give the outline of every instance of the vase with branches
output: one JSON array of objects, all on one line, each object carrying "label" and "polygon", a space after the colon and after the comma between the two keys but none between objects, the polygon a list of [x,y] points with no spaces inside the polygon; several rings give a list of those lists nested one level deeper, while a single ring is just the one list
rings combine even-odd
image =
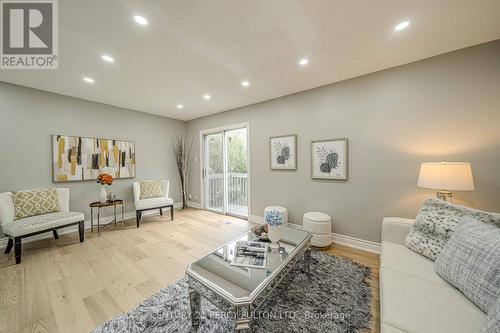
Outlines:
[{"label": "vase with branches", "polygon": [[183,209],[187,208],[187,180],[189,164],[190,157],[193,144],[194,140],[194,137],[191,138],[190,143],[187,142],[187,138],[184,136],[177,136],[177,135],[173,137],[172,144],[180,179],[181,186],[182,198]]}]

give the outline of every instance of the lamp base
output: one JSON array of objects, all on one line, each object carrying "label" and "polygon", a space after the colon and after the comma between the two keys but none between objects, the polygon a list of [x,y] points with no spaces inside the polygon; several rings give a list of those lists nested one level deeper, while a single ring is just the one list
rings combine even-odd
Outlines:
[{"label": "lamp base", "polygon": [[436,196],[440,199],[443,199],[441,200],[452,202],[453,195],[451,191],[450,191],[441,190],[436,192]]}]

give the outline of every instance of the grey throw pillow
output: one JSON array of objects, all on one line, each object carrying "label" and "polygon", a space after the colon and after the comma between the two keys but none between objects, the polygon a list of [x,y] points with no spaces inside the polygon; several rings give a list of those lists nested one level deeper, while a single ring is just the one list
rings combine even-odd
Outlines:
[{"label": "grey throw pillow", "polygon": [[435,260],[452,234],[459,220],[464,217],[471,217],[478,221],[493,224],[500,227],[500,214],[481,211],[458,205],[454,205],[438,198],[432,198],[426,200],[423,204],[409,233],[405,240],[405,245],[410,249],[432,260]]},{"label": "grey throw pillow", "polygon": [[500,297],[499,297],[496,302],[493,306],[488,313],[487,319],[485,324],[482,328],[480,332],[481,333],[496,333],[500,332]]},{"label": "grey throw pillow", "polygon": [[474,221],[469,219],[465,219],[457,225],[453,234],[435,262],[435,269],[438,275],[460,290],[463,294],[485,312],[488,312],[500,295],[500,228],[493,225]]}]

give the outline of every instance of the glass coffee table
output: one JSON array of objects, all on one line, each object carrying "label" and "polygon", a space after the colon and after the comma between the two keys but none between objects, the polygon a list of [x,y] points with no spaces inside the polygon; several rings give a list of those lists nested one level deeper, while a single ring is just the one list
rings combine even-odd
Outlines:
[{"label": "glass coffee table", "polygon": [[201,306],[200,298],[204,297],[221,311],[226,313],[235,320],[234,330],[240,332],[250,332],[251,314],[262,305],[267,298],[295,264],[303,264],[305,270],[309,272],[310,256],[310,244],[311,234],[301,229],[288,225],[280,227],[281,238],[279,251],[273,250],[268,253],[266,268],[254,268],[229,265],[235,253],[235,246],[237,241],[250,241],[256,238],[252,233],[248,232],[224,245],[188,266],[186,273],[188,277],[190,300],[192,328],[195,332],[200,322]]}]

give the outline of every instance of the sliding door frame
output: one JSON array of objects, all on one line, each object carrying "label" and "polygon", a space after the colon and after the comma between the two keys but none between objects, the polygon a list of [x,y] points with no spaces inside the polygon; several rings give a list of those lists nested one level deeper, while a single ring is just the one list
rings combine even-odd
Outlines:
[{"label": "sliding door frame", "polygon": [[[247,152],[247,175],[248,179],[247,190],[247,206],[248,208],[247,219],[249,219],[251,212],[251,164],[250,153],[251,149],[250,144],[250,122],[245,122],[243,123],[233,124],[219,127],[200,130],[199,135],[199,146],[200,150],[199,152],[200,168],[199,172],[200,182],[200,208],[208,210],[205,204],[205,191],[206,193],[204,172],[206,161],[205,143],[204,140],[205,135],[217,133],[237,129],[246,128]],[[224,170],[227,171],[227,162],[225,161],[226,149],[225,135],[223,135],[223,140]],[[224,206],[226,206],[227,200],[227,180],[224,178]],[[232,215],[226,212],[224,213],[228,215]],[[210,210],[219,213],[221,213],[214,210]]]}]

